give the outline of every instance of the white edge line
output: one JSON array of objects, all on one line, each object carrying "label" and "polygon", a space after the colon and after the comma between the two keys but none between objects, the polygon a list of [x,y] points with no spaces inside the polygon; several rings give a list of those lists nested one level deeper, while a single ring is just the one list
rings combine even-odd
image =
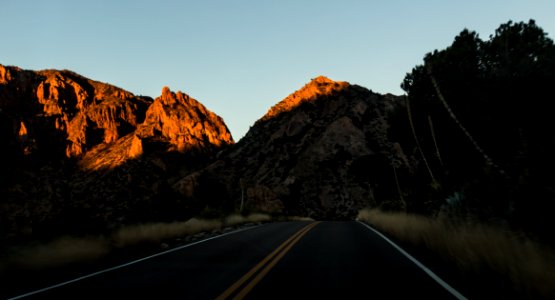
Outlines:
[{"label": "white edge line", "polygon": [[367,224],[360,221],[356,221],[365,226],[372,231],[382,238],[394,247],[398,251],[405,256],[434,280],[455,297],[460,300],[467,300],[467,298],[443,280],[432,271],[421,263],[392,241],[384,235],[378,231]]},{"label": "white edge line", "polygon": [[14,300],[23,298],[40,293],[69,284],[82,280],[95,276],[118,269],[122,268],[156,257],[163,255],[189,247],[202,243],[215,239],[220,238],[232,234],[256,228],[263,225],[256,225],[256,226],[244,228],[229,232],[225,233],[188,244],[177,247],[136,260],[132,261],[106,269],[89,274],[70,280],[47,287],[7,299],[8,300]]}]

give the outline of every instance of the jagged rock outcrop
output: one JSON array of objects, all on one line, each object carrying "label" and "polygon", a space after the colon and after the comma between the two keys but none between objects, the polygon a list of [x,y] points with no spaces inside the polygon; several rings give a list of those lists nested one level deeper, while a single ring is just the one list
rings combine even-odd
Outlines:
[{"label": "jagged rock outcrop", "polygon": [[144,121],[138,125],[134,131],[118,140],[114,143],[96,147],[87,153],[80,161],[80,166],[87,171],[118,167],[130,159],[135,159],[144,153],[144,148],[151,148],[157,144],[163,144],[162,151],[175,151],[181,153],[204,155],[209,156],[214,154],[220,149],[234,143],[233,139],[222,118],[207,109],[201,103],[181,92],[173,93],[168,87],[164,87],[161,95],[152,102],[146,111]]},{"label": "jagged rock outcrop", "polygon": [[174,146],[176,150],[182,152],[193,149],[203,149],[207,147],[221,147],[227,145],[232,144],[233,140],[229,131],[221,118],[208,110],[196,100],[181,92],[173,93],[167,86],[162,91],[162,95],[154,101],[147,111],[145,120],[138,130],[138,135],[142,138],[147,138],[159,135],[168,139],[170,143]]},{"label": "jagged rock outcrop", "polygon": [[[230,199],[220,204],[227,210],[239,209],[242,198],[246,209],[274,213],[297,214],[329,218],[353,217],[358,209],[378,202],[401,201],[396,193],[394,173],[410,172],[412,159],[405,154],[403,148],[389,137],[389,119],[393,118],[404,102],[402,97],[376,94],[362,87],[343,82],[337,82],[321,76],[315,79],[274,106],[257,122],[240,142],[220,155],[220,159],[202,171],[185,177],[173,186],[186,197],[201,199]],[[219,187],[215,190],[207,187]]]},{"label": "jagged rock outcrop", "polygon": [[222,119],[204,107],[201,103],[181,92],[173,93],[166,86],[157,99],[135,95],[114,86],[88,79],[73,72],[52,70],[32,71],[0,65],[0,131],[3,144],[0,150],[1,175],[0,188],[0,237],[65,233],[69,230],[78,233],[98,231],[125,223],[178,218],[188,214],[187,206],[171,195],[169,186],[184,175],[203,167],[221,150],[234,143],[231,135]]},{"label": "jagged rock outcrop", "polygon": [[43,152],[49,153],[42,158],[47,160],[53,159],[52,154],[69,158],[78,158],[95,146],[114,142],[134,130],[143,119],[146,110],[153,100],[147,97],[138,97],[128,92],[113,86],[88,79],[70,71],[47,70],[43,71],[29,71],[14,67],[8,67],[0,65],[0,106],[5,117],[13,122],[15,127],[25,128],[26,134],[26,149],[33,149],[40,157]]}]

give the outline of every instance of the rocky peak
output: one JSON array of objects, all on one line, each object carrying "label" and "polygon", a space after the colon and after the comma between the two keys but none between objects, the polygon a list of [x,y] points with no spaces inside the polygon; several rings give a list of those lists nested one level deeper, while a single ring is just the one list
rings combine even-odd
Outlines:
[{"label": "rocky peak", "polygon": [[[0,107],[8,116],[14,128],[19,128],[21,123],[26,125],[26,145],[21,147],[30,150],[25,152],[26,155],[37,154],[47,160],[49,156],[72,158],[78,158],[94,147],[100,144],[108,144],[127,134],[143,121],[146,109],[152,100],[145,97],[137,97],[130,93],[114,86],[88,79],[73,72],[65,70],[51,70],[35,71],[23,70],[16,67],[8,67],[0,66]],[[12,139],[16,138],[17,132],[13,133]]]},{"label": "rocky peak", "polygon": [[146,117],[144,122],[137,131],[138,135],[142,138],[152,137],[158,134],[167,139],[171,144],[175,146],[175,150],[182,152],[188,149],[209,147],[221,147],[227,145],[233,144],[233,139],[229,131],[222,118],[210,111],[203,105],[199,102],[186,94],[179,91],[176,93],[172,92],[168,87],[164,87],[161,96],[156,98],[146,113]]},{"label": "rocky peak", "polygon": [[155,139],[166,144],[169,151],[175,150],[182,152],[192,149],[212,152],[216,149],[233,143],[232,136],[221,118],[204,107],[201,103],[181,92],[173,93],[168,87],[164,87],[160,96],[154,100],[147,97],[138,97],[129,92],[111,85],[89,79],[68,70],[53,70],[31,71],[0,65],[0,110],[11,124],[7,130],[12,133],[10,143],[15,145],[24,156],[40,154],[42,160],[69,158],[75,158],[82,161],[81,166],[89,170],[117,166],[128,159],[139,157],[143,151],[143,139]]},{"label": "rocky peak", "polygon": [[232,137],[222,118],[207,109],[199,102],[182,92],[173,93],[168,87],[164,87],[160,96],[153,101],[146,111],[144,121],[138,125],[134,131],[112,143],[107,145],[102,145],[94,148],[85,155],[80,162],[80,168],[89,171],[104,169],[113,169],[131,160],[136,159],[146,154],[150,155],[153,153],[145,153],[145,148],[157,148],[148,146],[156,143],[165,145],[159,154],[161,156],[165,152],[195,153],[210,156],[216,151],[225,146],[233,144]]},{"label": "rocky peak", "polygon": [[176,101],[176,99],[175,95],[170,89],[168,86],[164,86],[160,97],[160,102],[167,106],[173,105]]},{"label": "rocky peak", "polygon": [[301,88],[289,96],[272,107],[261,119],[263,121],[271,119],[281,114],[292,110],[304,102],[310,101],[323,96],[329,96],[349,86],[348,82],[334,81],[324,76],[318,76]]},{"label": "rocky peak", "polygon": [[311,84],[317,84],[315,85],[322,84],[331,84],[335,83],[335,81],[325,76],[321,75],[315,78],[311,79],[310,85]]},{"label": "rocky peak", "polygon": [[[369,182],[367,178],[384,178],[393,173],[388,158],[400,161],[399,165],[406,161],[403,149],[388,138],[388,119],[393,111],[385,109],[387,101],[396,106],[402,102],[400,97],[393,98],[380,95],[362,87],[344,82],[336,82],[321,75],[275,105],[223,158],[200,172],[189,175],[175,184],[174,188],[185,196],[204,200],[217,199],[243,199],[244,206],[252,210],[279,213],[308,215],[316,217],[352,217],[358,209],[375,203],[375,195],[383,193],[390,197],[391,188],[381,181]],[[373,184],[381,185],[375,194]],[[237,202],[224,204],[237,208]],[[218,191],[213,191],[212,186],[219,186]]]}]

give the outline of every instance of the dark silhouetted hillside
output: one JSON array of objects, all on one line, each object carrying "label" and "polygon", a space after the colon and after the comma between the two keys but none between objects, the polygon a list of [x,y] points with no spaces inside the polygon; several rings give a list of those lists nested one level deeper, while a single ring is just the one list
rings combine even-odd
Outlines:
[{"label": "dark silhouetted hillside", "polygon": [[258,120],[241,141],[221,154],[217,161],[202,171],[193,173],[178,182],[174,188],[191,201],[205,202],[209,210],[215,208],[225,211],[238,210],[261,211],[278,214],[307,215],[318,218],[353,218],[359,209],[368,206],[387,205],[399,201],[395,181],[395,172],[410,173],[413,165],[413,157],[406,154],[400,144],[390,138],[389,125],[404,104],[404,98],[374,93],[362,87],[343,82],[337,82],[321,76],[315,79],[271,108],[265,116]]}]

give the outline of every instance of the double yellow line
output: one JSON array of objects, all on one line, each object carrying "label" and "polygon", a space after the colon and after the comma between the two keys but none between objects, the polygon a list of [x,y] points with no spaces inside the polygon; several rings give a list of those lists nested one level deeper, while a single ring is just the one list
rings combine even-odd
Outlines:
[{"label": "double yellow line", "polygon": [[[218,300],[229,299],[231,295],[235,293],[238,288],[243,287],[233,298],[239,300],[244,298],[260,281],[295,244],[310,230],[321,222],[312,222],[298,231],[267,256],[242,277],[215,299]],[[254,274],[258,274],[246,285],[245,284]],[[257,272],[262,268],[261,272]]]}]

